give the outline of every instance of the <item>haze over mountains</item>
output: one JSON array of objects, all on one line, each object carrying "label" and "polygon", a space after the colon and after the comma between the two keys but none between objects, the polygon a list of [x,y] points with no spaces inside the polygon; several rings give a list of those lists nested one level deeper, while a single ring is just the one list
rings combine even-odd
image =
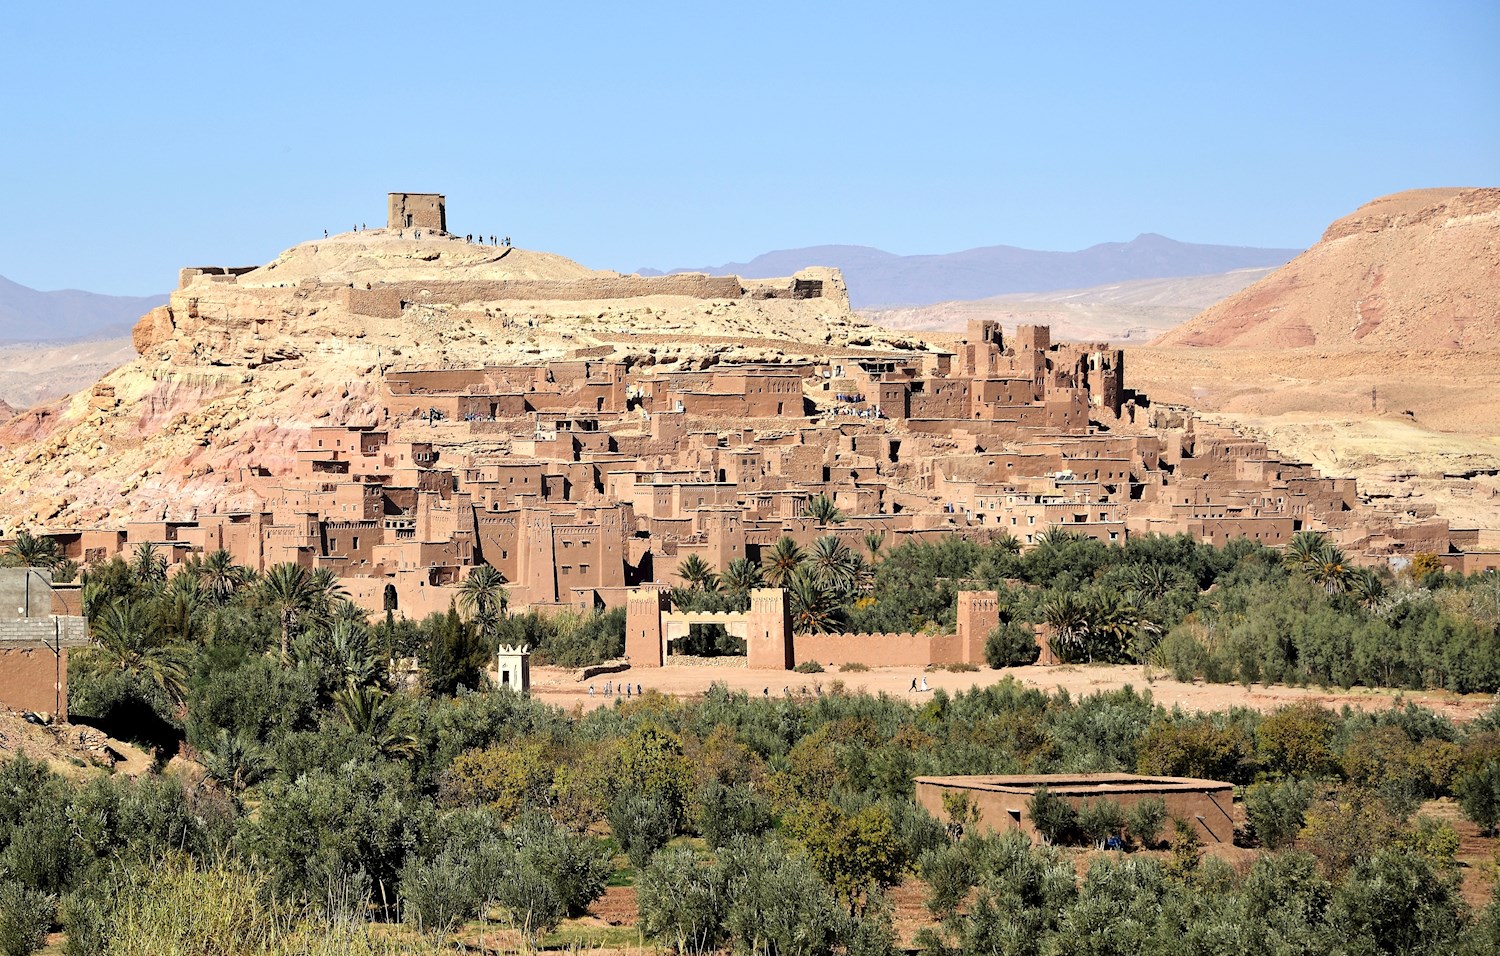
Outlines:
[{"label": "haze over mountains", "polygon": [[29,342],[60,342],[92,337],[127,335],[132,325],[144,312],[166,302],[166,295],[139,297],[112,296],[77,290],[37,291],[0,276],[0,343]]},{"label": "haze over mountains", "polygon": [[[1207,275],[1284,265],[1302,251],[1297,249],[1274,249],[1186,243],[1147,233],[1127,242],[1102,243],[1076,252],[1037,251],[1008,246],[991,246],[944,254],[902,256],[865,246],[829,245],[778,251],[761,255],[748,262],[676,270],[760,278],[786,275],[808,266],[821,265],[842,269],[855,308],[887,308],[996,297],[1001,295],[1077,289],[1143,279]],[[664,275],[658,270],[641,269],[641,275]]]}]

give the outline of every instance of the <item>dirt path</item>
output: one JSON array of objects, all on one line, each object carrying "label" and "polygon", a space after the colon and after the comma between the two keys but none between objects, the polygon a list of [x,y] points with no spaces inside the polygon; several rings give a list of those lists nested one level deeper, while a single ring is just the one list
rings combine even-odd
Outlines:
[{"label": "dirt path", "polygon": [[[685,697],[701,694],[713,683],[720,680],[732,690],[778,697],[790,692],[792,696],[814,695],[819,687],[827,694],[839,680],[848,692],[892,695],[920,701],[938,687],[950,692],[991,685],[1009,675],[1023,684],[1051,692],[1062,688],[1074,696],[1129,686],[1151,693],[1155,701],[1169,708],[1177,704],[1190,711],[1219,711],[1240,705],[1266,712],[1296,701],[1311,700],[1335,708],[1347,705],[1360,710],[1380,710],[1409,699],[1459,721],[1471,720],[1495,705],[1495,695],[1458,695],[1440,691],[1410,692],[1356,688],[1346,690],[1257,685],[1184,683],[1157,674],[1152,680],[1143,667],[1119,665],[1035,666],[956,673],[905,668],[873,668],[865,672],[838,672],[836,667],[818,675],[777,670],[753,670],[742,667],[672,666],[634,669],[585,681],[575,680],[573,671],[538,666],[532,670],[533,694],[543,701],[568,709],[590,709],[614,702],[602,693],[607,682],[617,687],[625,680],[647,691]],[[913,678],[920,684],[924,676],[929,691],[910,691]],[[595,695],[588,694],[590,682],[595,686]]]}]

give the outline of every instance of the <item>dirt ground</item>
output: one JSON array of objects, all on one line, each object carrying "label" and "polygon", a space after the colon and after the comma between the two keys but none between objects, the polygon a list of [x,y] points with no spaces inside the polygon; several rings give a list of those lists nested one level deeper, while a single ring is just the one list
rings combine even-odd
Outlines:
[{"label": "dirt ground", "polygon": [[[1408,692],[1354,688],[1346,690],[1257,685],[1184,683],[1135,665],[1033,666],[969,672],[926,671],[915,668],[873,668],[864,672],[841,672],[835,667],[817,675],[778,670],[753,670],[740,666],[668,666],[660,668],[641,668],[580,681],[572,670],[543,667],[532,668],[532,694],[542,701],[567,709],[590,709],[611,704],[615,699],[602,694],[606,683],[640,685],[643,691],[686,697],[698,696],[719,680],[732,690],[777,697],[789,695],[800,697],[832,692],[836,681],[849,693],[869,692],[921,700],[938,688],[953,692],[992,685],[1009,676],[1026,685],[1052,692],[1062,689],[1075,696],[1130,686],[1151,693],[1155,701],[1167,707],[1178,705],[1189,711],[1216,711],[1241,706],[1267,712],[1292,702],[1311,700],[1336,708],[1346,705],[1362,710],[1380,710],[1409,699],[1458,721],[1471,720],[1495,705],[1495,695],[1459,695],[1438,691]],[[926,681],[928,690],[910,691],[912,680]]]},{"label": "dirt ground", "polygon": [[130,744],[114,739],[91,727],[64,723],[45,725],[29,722],[20,713],[0,712],[0,763],[22,753],[35,760],[43,760],[60,775],[77,780],[108,770],[132,778],[151,770],[153,759],[148,753]]}]

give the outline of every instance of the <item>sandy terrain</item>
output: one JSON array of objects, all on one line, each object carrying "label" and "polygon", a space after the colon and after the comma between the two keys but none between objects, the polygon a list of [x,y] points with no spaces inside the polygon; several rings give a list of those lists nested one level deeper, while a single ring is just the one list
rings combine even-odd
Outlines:
[{"label": "sandy terrain", "polygon": [[[873,668],[865,672],[839,673],[836,667],[817,675],[775,670],[752,670],[744,667],[670,665],[659,669],[645,668],[578,681],[573,670],[545,667],[532,668],[532,693],[541,701],[568,709],[588,709],[614,703],[602,693],[606,682],[640,684],[644,691],[687,697],[703,693],[714,682],[721,681],[734,690],[780,697],[789,689],[793,696],[814,695],[819,685],[828,694],[837,680],[849,691],[900,696],[917,702],[931,694],[910,690],[911,680],[925,678],[930,689],[942,688],[950,693],[993,684],[1009,676],[1027,685],[1050,691],[1062,689],[1075,696],[1130,686],[1150,691],[1155,701],[1167,707],[1178,705],[1189,711],[1215,711],[1240,706],[1267,712],[1294,701],[1313,700],[1331,707],[1349,706],[1363,710],[1382,710],[1399,701],[1412,700],[1458,720],[1470,720],[1488,710],[1496,701],[1492,695],[1456,695],[1443,692],[1404,692],[1359,688],[1340,690],[1257,685],[1182,683],[1137,666],[1098,665],[1082,666],[1033,666],[971,672],[922,671],[916,668]],[[587,693],[590,682],[597,688],[594,696]]]},{"label": "sandy terrain", "polygon": [[1037,293],[1023,293],[969,301],[951,301],[928,306],[863,310],[857,314],[876,324],[896,330],[961,332],[968,321],[985,320],[996,321],[1009,330],[1018,325],[1049,325],[1056,340],[1144,343],[1192,318],[1202,310],[1269,274],[1271,269],[1246,269],[1215,275],[1139,280],[1089,288]]},{"label": "sandy terrain", "polygon": [[1400,350],[1303,348],[1284,350],[1151,347],[1127,350],[1127,382],[1156,401],[1189,405],[1264,441],[1283,454],[1313,463],[1326,474],[1357,477],[1361,491],[1400,509],[1425,502],[1458,527],[1500,528],[1500,398],[1500,362],[1496,353],[1450,350]]}]

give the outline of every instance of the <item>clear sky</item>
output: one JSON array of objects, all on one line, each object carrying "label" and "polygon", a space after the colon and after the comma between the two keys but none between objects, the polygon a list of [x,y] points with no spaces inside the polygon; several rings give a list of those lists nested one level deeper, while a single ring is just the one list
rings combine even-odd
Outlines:
[{"label": "clear sky", "polygon": [[1152,231],[1186,241],[1293,247],[1312,244],[1328,222],[1376,196],[1417,186],[1500,185],[1500,2],[1377,2],[842,3],[317,2],[250,4],[11,3],[0,14],[7,63],[0,91],[6,224],[0,228],[0,274],[29,286],[141,295],[169,290],[183,264],[259,264],[295,242],[382,219],[388,190],[445,192],[451,231],[508,234],[522,247],[558,252],[597,268],[681,267],[743,260],[772,249],[827,243],[865,244],[908,255],[998,244],[1067,251]]}]

